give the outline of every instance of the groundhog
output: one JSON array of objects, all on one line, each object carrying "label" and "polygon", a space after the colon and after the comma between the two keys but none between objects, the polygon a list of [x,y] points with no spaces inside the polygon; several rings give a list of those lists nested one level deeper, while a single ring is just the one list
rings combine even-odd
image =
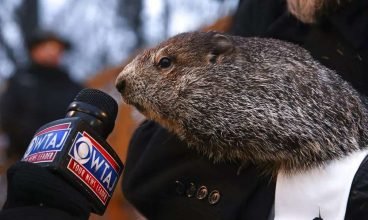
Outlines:
[{"label": "groundhog", "polygon": [[320,166],[331,160],[341,158],[368,146],[368,112],[359,94],[333,71],[320,64],[304,49],[294,44],[273,39],[257,38],[245,38],[212,32],[191,32],[177,35],[151,49],[146,50],[125,67],[117,78],[116,85],[126,103],[133,105],[148,118],[156,121],[187,142],[190,147],[216,161],[231,161],[250,162],[271,167],[272,171],[281,169],[292,172]]}]

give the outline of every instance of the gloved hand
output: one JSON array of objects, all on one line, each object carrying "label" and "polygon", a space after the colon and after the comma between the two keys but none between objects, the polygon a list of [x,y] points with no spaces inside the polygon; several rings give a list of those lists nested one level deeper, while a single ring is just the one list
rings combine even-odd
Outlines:
[{"label": "gloved hand", "polygon": [[7,173],[8,183],[7,200],[0,215],[0,219],[7,219],[11,220],[22,219],[88,219],[90,213],[92,209],[88,200],[76,189],[69,183],[59,175],[55,174],[49,169],[41,167],[36,164],[25,162],[18,162],[10,167]]}]

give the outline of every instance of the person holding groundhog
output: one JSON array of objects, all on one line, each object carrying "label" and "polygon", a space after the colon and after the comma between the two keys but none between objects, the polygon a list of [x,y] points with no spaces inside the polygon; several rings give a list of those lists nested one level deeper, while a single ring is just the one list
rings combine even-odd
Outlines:
[{"label": "person holding groundhog", "polygon": [[[147,121],[137,129],[130,144],[122,186],[125,196],[143,215],[150,219],[274,219],[275,185],[272,175],[264,172],[251,163],[246,164],[227,160],[214,163],[212,159],[220,155],[232,155],[221,148],[214,151],[199,150],[199,154],[195,152],[196,146],[188,148],[188,144],[155,122]],[[310,51],[311,56],[352,84],[360,93],[354,95],[362,110],[368,86],[367,72],[368,24],[366,17],[368,6],[365,0],[338,1],[260,0],[244,0],[240,2],[230,33],[247,37],[263,37],[279,39],[295,43]],[[361,190],[367,187],[366,166],[366,159],[363,159],[352,183],[344,219],[364,219],[368,216],[362,207],[366,198]],[[169,109],[157,108],[158,115],[149,113],[149,116],[167,127],[172,128],[175,134],[185,134],[182,128],[169,120],[164,120],[158,116],[176,114]],[[191,51],[185,51],[182,55],[193,61],[193,66],[200,65],[197,55],[206,52],[199,44]],[[216,48],[208,61],[218,62],[216,54],[227,48],[226,42]],[[163,56],[154,58],[161,68],[170,67],[172,59],[159,59]],[[323,219],[324,211],[317,208],[311,219]],[[304,161],[303,169],[318,161],[317,157],[312,157],[310,161]],[[146,108],[138,101],[130,102],[143,112]],[[128,89],[129,84],[117,83],[119,90]],[[213,121],[211,128],[223,125],[220,121]],[[284,58],[270,60],[272,66]],[[341,154],[335,152],[335,156],[345,154],[347,149],[341,148]],[[205,128],[209,124],[199,121],[195,122]],[[164,52],[165,46],[174,46],[176,42],[171,41],[172,45],[161,45]],[[145,97],[134,97],[146,101]],[[177,76],[176,68],[172,76]],[[166,99],[170,99],[170,94],[166,94]],[[191,142],[195,143],[203,136]],[[210,138],[207,143],[214,143]],[[294,163],[287,163],[293,168]],[[213,102],[219,98],[214,96]],[[334,155],[326,154],[326,158]],[[275,164],[277,168],[283,164]],[[220,80],[217,85],[222,85]],[[236,156],[237,152],[231,151]],[[184,67],[180,71],[186,71]]]}]

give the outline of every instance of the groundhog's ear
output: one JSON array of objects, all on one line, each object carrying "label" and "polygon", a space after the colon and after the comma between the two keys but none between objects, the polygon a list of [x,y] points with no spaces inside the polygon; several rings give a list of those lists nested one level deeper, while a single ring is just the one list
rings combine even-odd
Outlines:
[{"label": "groundhog's ear", "polygon": [[231,53],[234,49],[234,45],[232,39],[225,35],[217,33],[217,34],[214,35],[211,40],[211,45],[212,47],[209,56],[209,60],[211,63],[215,63],[218,59],[220,57],[227,54]]}]

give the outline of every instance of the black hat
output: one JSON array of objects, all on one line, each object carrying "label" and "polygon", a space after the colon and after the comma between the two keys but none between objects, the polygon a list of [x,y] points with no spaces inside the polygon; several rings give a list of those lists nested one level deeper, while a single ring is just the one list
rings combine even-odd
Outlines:
[{"label": "black hat", "polygon": [[48,41],[56,41],[60,43],[64,46],[65,50],[67,50],[71,49],[71,43],[67,40],[59,36],[52,32],[48,31],[36,31],[26,40],[26,44],[27,48],[29,51],[34,47],[40,44],[41,43]]}]

